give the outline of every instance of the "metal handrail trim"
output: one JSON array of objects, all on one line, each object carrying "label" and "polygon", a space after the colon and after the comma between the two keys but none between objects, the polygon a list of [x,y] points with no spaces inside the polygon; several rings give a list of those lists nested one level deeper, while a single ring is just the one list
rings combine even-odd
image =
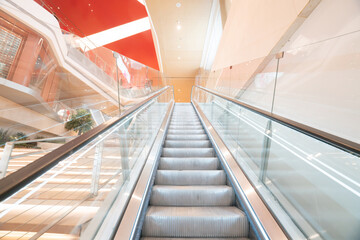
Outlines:
[{"label": "metal handrail trim", "polygon": [[171,87],[166,86],[153,94],[153,95],[134,106],[123,112],[121,116],[113,118],[78,137],[63,145],[51,152],[38,159],[13,173],[0,180],[0,201],[2,201],[28,184],[33,180],[49,169],[55,165],[63,159],[71,154],[75,151],[79,149],[92,139],[118,123],[127,117],[138,109],[142,106],[163,93]]},{"label": "metal handrail trim", "polygon": [[340,137],[300,123],[281,116],[258,108],[242,102],[238,100],[224,95],[218,92],[199,86],[193,86],[195,87],[229,101],[241,106],[245,108],[250,111],[254,112],[297,131],[307,135],[323,142],[325,142],[333,146],[356,156],[360,156],[360,144]]}]

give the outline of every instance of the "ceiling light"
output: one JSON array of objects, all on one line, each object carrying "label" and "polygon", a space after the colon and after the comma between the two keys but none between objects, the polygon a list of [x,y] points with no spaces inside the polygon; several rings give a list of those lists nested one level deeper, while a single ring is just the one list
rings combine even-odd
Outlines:
[{"label": "ceiling light", "polygon": [[138,2],[145,6],[145,0],[138,0]]},{"label": "ceiling light", "polygon": [[148,17],[144,17],[146,18],[139,19],[122,25],[99,32],[77,40],[77,41],[81,48],[86,49],[83,47],[87,46],[86,51],[111,43],[145,31],[150,30],[150,22]]},{"label": "ceiling light", "polygon": [[181,29],[181,25],[179,20],[177,20],[177,29],[180,30]]},{"label": "ceiling light", "polygon": [[179,56],[176,58],[179,60],[181,60],[181,57]]},{"label": "ceiling light", "polygon": [[176,5],[177,8],[181,7],[181,3],[179,2],[177,2]]},{"label": "ceiling light", "polygon": [[178,49],[182,47],[180,46],[179,44],[177,47]]}]

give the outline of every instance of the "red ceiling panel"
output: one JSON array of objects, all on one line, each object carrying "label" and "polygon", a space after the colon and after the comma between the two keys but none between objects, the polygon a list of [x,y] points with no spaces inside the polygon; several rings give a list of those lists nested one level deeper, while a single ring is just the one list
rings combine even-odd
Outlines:
[{"label": "red ceiling panel", "polygon": [[[145,7],[136,0],[49,0],[34,0],[38,3],[51,12],[55,14],[59,21],[62,28],[82,37],[86,36],[136,20],[147,17],[147,13]],[[154,44],[150,30],[118,41],[107,45],[108,48],[151,67],[159,69]]]},{"label": "red ceiling panel", "polygon": [[[155,48],[149,48],[148,46],[153,45],[153,41],[152,37],[151,30],[146,31],[121,40],[104,46],[110,49],[117,49],[119,53],[120,53],[130,58],[138,61],[146,65],[155,69],[159,69],[157,61],[153,61],[154,58],[157,59],[156,56]],[[140,61],[136,59],[142,59]]]}]

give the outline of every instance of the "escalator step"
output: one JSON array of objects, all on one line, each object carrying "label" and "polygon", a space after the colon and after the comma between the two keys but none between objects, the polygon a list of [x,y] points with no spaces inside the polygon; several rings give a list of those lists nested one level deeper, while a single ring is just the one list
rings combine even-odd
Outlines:
[{"label": "escalator step", "polygon": [[163,148],[162,155],[162,157],[213,157],[215,156],[215,152],[213,148]]},{"label": "escalator step", "polygon": [[164,185],[185,185],[183,186],[192,185],[226,185],[226,173],[222,170],[204,170],[200,171],[194,170],[183,170],[179,171],[175,170],[158,170],[155,179],[155,184]]},{"label": "escalator step", "polygon": [[159,185],[155,185],[152,190],[150,201],[150,205],[157,206],[229,206],[235,204],[235,195],[233,189],[230,187],[225,185],[215,186],[175,186]]},{"label": "escalator step", "polygon": [[143,236],[170,237],[211,237],[215,238],[238,237],[244,237],[248,236],[249,226],[246,216],[241,210],[235,207],[167,207],[149,206],[144,223],[142,233]]},{"label": "escalator step", "polygon": [[215,170],[219,169],[220,165],[219,161],[216,157],[212,158],[175,158],[163,157],[160,159],[159,168],[161,170]]},{"label": "escalator step", "polygon": [[168,134],[166,138],[168,140],[208,140],[208,136],[205,134],[201,134],[185,135],[178,135]]},{"label": "escalator step", "polygon": [[216,240],[214,239],[219,240],[251,240],[248,238],[165,238],[149,237],[144,237],[140,239],[143,240],[213,240],[211,239]]},{"label": "escalator step", "polygon": [[182,125],[171,125],[169,126],[169,130],[173,130],[186,129],[188,130],[193,129],[203,129],[202,125],[198,124],[200,125],[190,125],[186,126]]},{"label": "escalator step", "polygon": [[175,134],[179,135],[186,134],[205,134],[205,131],[202,129],[191,129],[187,130],[183,129],[179,130],[170,130],[172,129],[168,130],[168,134]]},{"label": "escalator step", "polygon": [[212,146],[210,141],[208,140],[196,140],[190,141],[178,140],[180,141],[172,140],[166,140],[164,146],[166,148],[209,148]]}]

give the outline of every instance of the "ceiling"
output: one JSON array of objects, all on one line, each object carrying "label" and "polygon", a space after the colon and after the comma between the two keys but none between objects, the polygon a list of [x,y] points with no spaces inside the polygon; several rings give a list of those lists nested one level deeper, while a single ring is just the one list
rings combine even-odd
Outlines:
[{"label": "ceiling", "polygon": [[[209,0],[146,0],[146,4],[158,38],[161,59],[165,76],[177,78],[193,78],[197,73],[200,66],[211,9],[213,1]],[[181,25],[180,30],[176,25]]]},{"label": "ceiling", "polygon": [[[211,9],[213,1],[209,0],[165,0],[146,0],[146,4],[158,39],[158,47],[165,76],[177,78],[193,78],[197,73],[200,66]],[[58,18],[62,29],[67,30],[81,37],[87,36],[131,22],[148,16],[145,6],[137,0],[107,0],[105,5],[103,1],[95,0],[35,0]],[[108,48],[153,68],[159,69],[158,61],[152,34],[150,29],[145,31],[103,46]]]},{"label": "ceiling", "polygon": [[[97,0],[34,0],[52,13],[58,18],[62,29],[72,32],[81,37],[87,36],[143,18],[148,16],[145,6],[136,0],[106,0],[106,2]],[[156,69],[159,69],[153,38],[152,38],[151,30],[147,30],[131,36],[103,46],[123,55]]]}]

